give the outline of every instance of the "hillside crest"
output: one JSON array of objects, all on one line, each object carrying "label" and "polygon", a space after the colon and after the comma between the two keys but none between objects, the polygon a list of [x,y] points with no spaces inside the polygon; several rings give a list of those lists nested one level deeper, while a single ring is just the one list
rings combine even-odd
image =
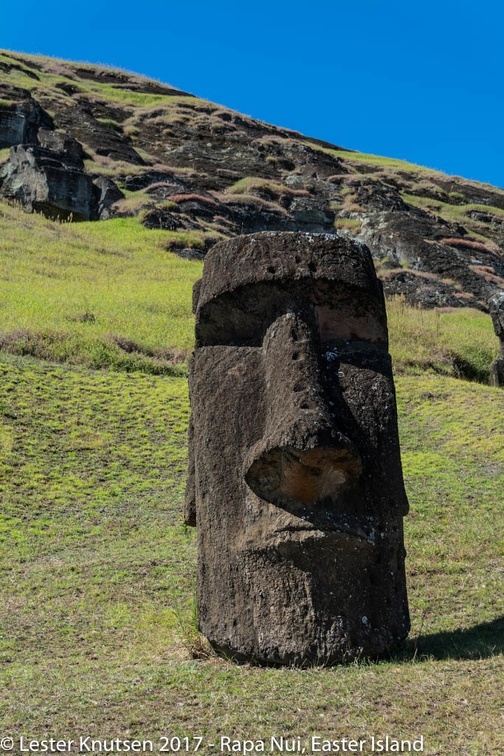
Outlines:
[{"label": "hillside crest", "polygon": [[158,82],[121,70],[0,51],[0,193],[8,200],[21,202],[27,210],[40,212],[54,218],[74,220],[101,220],[117,216],[137,216],[145,227],[174,232],[170,249],[184,257],[202,257],[215,241],[261,230],[339,232],[364,242],[370,247],[387,294],[402,294],[407,301],[426,307],[474,307],[487,312],[489,298],[504,288],[504,190],[390,159],[357,153],[256,120]]}]

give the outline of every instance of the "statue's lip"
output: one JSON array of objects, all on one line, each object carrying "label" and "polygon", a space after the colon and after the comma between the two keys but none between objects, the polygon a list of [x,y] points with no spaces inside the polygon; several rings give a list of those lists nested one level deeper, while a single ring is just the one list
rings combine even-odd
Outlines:
[{"label": "statue's lip", "polygon": [[277,550],[283,547],[296,548],[306,546],[312,548],[327,546],[336,550],[347,548],[370,549],[376,547],[375,536],[375,529],[371,527],[368,532],[358,525],[345,523],[328,526],[316,526],[311,522],[307,521],[298,524],[294,523],[281,525],[274,528],[268,527],[264,522],[248,528],[245,537],[240,540],[240,550]]},{"label": "statue's lip", "polygon": [[314,525],[308,524],[305,526],[289,526],[275,530],[275,535],[291,535],[306,534],[306,538],[295,539],[297,540],[320,539],[326,538],[343,539],[352,539],[373,546],[375,545],[374,533],[369,534],[360,528],[334,527],[318,527]]}]

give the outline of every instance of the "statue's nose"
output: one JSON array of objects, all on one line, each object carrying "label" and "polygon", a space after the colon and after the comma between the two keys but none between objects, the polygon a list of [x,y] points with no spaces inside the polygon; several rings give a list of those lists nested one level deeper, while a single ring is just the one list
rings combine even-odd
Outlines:
[{"label": "statue's nose", "polygon": [[263,354],[266,383],[267,418],[263,437],[252,449],[247,460],[245,479],[250,488],[261,498],[279,505],[303,504],[308,505],[336,495],[359,476],[362,468],[360,456],[338,424],[337,413],[327,402],[321,380],[316,338],[313,327],[298,314],[287,313],[274,322],[266,334],[263,344]]}]

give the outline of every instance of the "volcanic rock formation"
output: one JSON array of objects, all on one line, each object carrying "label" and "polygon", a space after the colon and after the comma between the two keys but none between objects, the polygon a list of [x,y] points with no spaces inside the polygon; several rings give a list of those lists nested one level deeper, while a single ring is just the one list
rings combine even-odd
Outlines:
[{"label": "volcanic rock formation", "polygon": [[[166,248],[186,257],[203,257],[215,241],[261,230],[280,231],[339,232],[366,244],[370,249],[387,295],[402,295],[408,302],[425,307],[474,307],[487,312],[489,298],[504,289],[504,191],[395,160],[356,153],[298,133],[266,124],[160,83],[122,71],[0,51],[0,149],[19,147],[12,156],[3,153],[3,193],[32,209],[75,220],[137,215],[147,227],[167,231]],[[77,169],[67,154],[40,142],[40,128],[67,135],[82,145],[86,169]],[[97,190],[97,178],[111,182]]]},{"label": "volcanic rock formation", "polygon": [[111,179],[104,177],[91,177],[85,172],[84,163],[85,154],[81,144],[72,137],[54,130],[53,120],[31,96],[28,91],[14,87],[0,86],[0,92],[13,100],[11,105],[0,110],[0,147],[10,147],[9,158],[0,171],[0,191],[5,197],[19,202],[30,212],[39,212],[54,219],[87,220],[97,220],[109,217],[109,207],[124,196]]}]

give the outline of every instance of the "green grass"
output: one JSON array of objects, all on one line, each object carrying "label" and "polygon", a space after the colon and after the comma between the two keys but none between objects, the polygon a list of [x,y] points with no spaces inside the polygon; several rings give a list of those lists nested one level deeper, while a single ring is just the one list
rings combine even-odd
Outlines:
[{"label": "green grass", "polygon": [[360,219],[340,217],[342,218],[337,218],[334,222],[334,226],[336,230],[347,231],[353,234],[357,234],[360,232],[362,225]]},{"label": "green grass", "polygon": [[489,316],[476,310],[465,308],[449,310],[436,309],[432,310],[423,310],[407,305],[403,299],[399,297],[388,301],[387,310],[390,339],[390,348],[396,373],[422,375],[428,372],[466,378],[485,383],[489,381],[490,367],[499,350],[499,345]]},{"label": "green grass", "polygon": [[365,153],[334,149],[321,146],[311,142],[306,143],[314,149],[318,150],[339,158],[343,158],[345,161],[365,164],[369,166],[374,167],[378,170],[406,170],[404,171],[426,174],[434,174],[445,175],[439,171],[415,164],[399,159],[391,158]]},{"label": "green grass", "polygon": [[467,221],[469,218],[469,212],[476,211],[493,215],[500,219],[504,219],[504,210],[498,207],[473,203],[456,204],[443,201],[434,196],[430,197],[419,196],[403,192],[400,194],[404,200],[409,203],[424,209],[432,208],[440,212],[446,219],[454,221]]},{"label": "green grass", "polygon": [[116,219],[99,223],[59,224],[23,212],[19,209],[2,204],[0,208],[0,256],[0,343],[12,352],[98,367],[114,366],[120,368],[159,371],[170,370],[173,363],[185,358],[193,343],[193,320],[187,304],[190,300],[192,284],[201,274],[201,263],[183,260],[166,250],[172,241],[187,242],[186,235],[145,230],[137,219]]},{"label": "green grass", "polygon": [[498,508],[503,482],[504,415],[501,390],[440,376],[413,376],[397,378],[404,472],[412,511],[405,520],[412,638],[385,661],[331,669],[291,670],[258,669],[212,658],[192,660],[194,636],[195,533],[182,527],[181,510],[186,459],[187,389],[184,379],[99,371],[4,355],[0,362],[2,519],[0,567],[4,595],[0,611],[0,709],[4,735],[35,737],[133,737],[157,740],[161,735],[250,738],[277,736],[371,737],[425,738],[425,754],[497,754],[502,648],[499,564],[502,551],[502,514]]},{"label": "green grass", "polygon": [[493,243],[489,238],[489,229],[487,223],[483,223],[471,217],[470,213],[476,211],[494,216],[498,220],[504,219],[504,210],[498,207],[487,205],[482,205],[474,203],[456,204],[436,198],[436,196],[428,197],[413,195],[402,191],[401,195],[405,202],[421,209],[430,211],[435,213],[448,222],[461,224],[469,230],[471,234],[485,243]]},{"label": "green grass", "polygon": [[[159,104],[163,104],[169,101],[169,96],[135,91],[126,89],[120,89],[106,82],[85,78],[78,78],[72,74],[74,70],[82,66],[89,69],[94,68],[97,72],[110,70],[106,67],[93,65],[85,63],[79,64],[74,62],[70,67],[66,61],[40,56],[23,55],[18,58],[18,53],[13,53],[14,59],[0,52],[0,60],[10,65],[18,66],[10,71],[8,75],[9,83],[30,89],[36,98],[37,93],[42,93],[48,89],[53,90],[56,84],[66,83],[87,94],[95,95],[106,101],[138,107],[147,107]],[[19,59],[21,58],[27,61],[33,60],[42,65],[41,69],[37,68],[35,72],[39,80],[34,80],[29,74],[32,70]]]},{"label": "green grass", "polygon": [[2,165],[8,158],[10,154],[10,147],[6,148],[0,149],[0,165]]},{"label": "green grass", "polygon": [[277,198],[283,195],[306,195],[309,193],[305,190],[295,190],[279,182],[257,177],[244,177],[236,182],[232,185],[226,188],[225,193],[234,195],[241,194],[249,195],[255,192],[264,193],[272,197]]},{"label": "green grass", "polygon": [[[65,224],[26,214],[21,209],[0,203],[0,348],[13,353],[92,367],[157,373],[182,374],[193,343],[193,321],[190,309],[192,284],[201,275],[202,263],[183,259],[167,251],[171,245],[201,247],[204,235],[193,232],[180,233],[145,230],[136,218],[117,219],[96,223]],[[497,353],[498,344],[489,317],[474,310],[459,310],[451,312],[423,311],[409,307],[400,299],[388,304],[391,349],[397,372],[418,374],[426,370],[488,382],[490,366]],[[243,200],[248,195],[235,195]]]}]

